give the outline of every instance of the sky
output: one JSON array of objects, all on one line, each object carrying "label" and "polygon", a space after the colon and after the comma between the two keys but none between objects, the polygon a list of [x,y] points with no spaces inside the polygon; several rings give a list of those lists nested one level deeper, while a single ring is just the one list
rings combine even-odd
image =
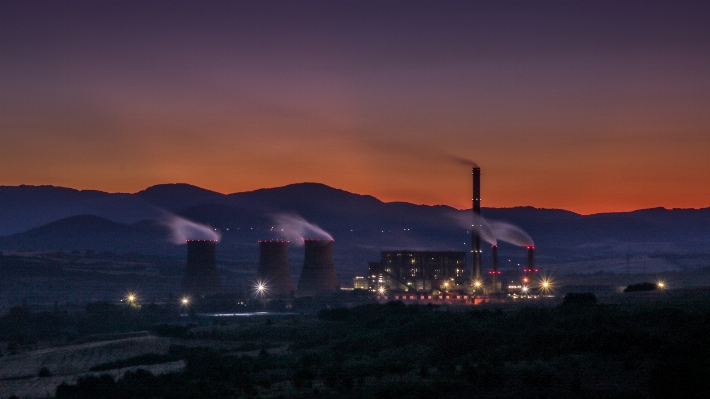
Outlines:
[{"label": "sky", "polygon": [[579,1],[413,2],[397,1],[279,2],[1,1],[0,6],[0,185],[50,185],[115,192],[135,192],[156,184],[184,182],[226,194],[302,182],[316,182],[385,200],[471,208],[471,170],[460,158],[475,161],[482,169],[482,206],[487,207],[529,206],[566,209],[580,213],[616,212],[655,207],[698,208],[710,205],[710,2],[670,2]]}]

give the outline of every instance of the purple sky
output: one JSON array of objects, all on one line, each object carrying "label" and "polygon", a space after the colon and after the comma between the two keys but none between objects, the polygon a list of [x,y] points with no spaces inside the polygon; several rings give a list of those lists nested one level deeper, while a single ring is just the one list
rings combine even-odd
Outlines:
[{"label": "purple sky", "polygon": [[589,213],[654,207],[710,207],[710,4],[706,2],[222,2],[0,2],[0,7],[0,185],[48,184],[87,189],[134,192],[157,183],[185,182],[221,192],[235,192],[305,181],[315,181],[388,200],[470,207],[470,170],[446,158],[451,155],[473,159],[483,168],[483,206],[533,205]]}]

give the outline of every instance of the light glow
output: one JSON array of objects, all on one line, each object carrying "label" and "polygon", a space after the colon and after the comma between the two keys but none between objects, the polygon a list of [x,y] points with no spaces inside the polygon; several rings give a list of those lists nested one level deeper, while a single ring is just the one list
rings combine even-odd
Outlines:
[{"label": "light glow", "polygon": [[254,286],[255,294],[259,296],[264,296],[268,290],[268,287],[265,281],[257,281],[255,285]]}]

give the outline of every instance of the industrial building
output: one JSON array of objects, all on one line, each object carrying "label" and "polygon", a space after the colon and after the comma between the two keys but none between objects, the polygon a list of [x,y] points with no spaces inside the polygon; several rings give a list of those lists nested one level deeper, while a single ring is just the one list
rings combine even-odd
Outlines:
[{"label": "industrial building", "polygon": [[369,262],[368,271],[369,289],[374,290],[384,286],[387,290],[425,292],[435,290],[446,290],[465,283],[465,251],[413,251],[403,250],[401,251],[381,251],[381,262]]},{"label": "industrial building", "polygon": [[363,276],[357,276],[353,278],[353,289],[360,290],[369,290],[370,288],[369,279]]}]

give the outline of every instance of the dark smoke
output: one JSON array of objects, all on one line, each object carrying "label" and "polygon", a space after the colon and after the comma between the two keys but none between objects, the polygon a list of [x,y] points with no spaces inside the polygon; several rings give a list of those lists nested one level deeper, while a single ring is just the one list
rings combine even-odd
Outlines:
[{"label": "dark smoke", "polygon": [[448,161],[458,164],[464,165],[467,166],[474,168],[478,168],[479,167],[477,163],[472,160],[465,158],[452,154],[442,154],[442,156],[448,159]]},{"label": "dark smoke", "polygon": [[414,157],[417,159],[426,159],[435,160],[472,167],[480,167],[473,160],[433,148],[407,143],[383,140],[372,140],[366,144],[374,150],[393,156],[401,156]]}]

